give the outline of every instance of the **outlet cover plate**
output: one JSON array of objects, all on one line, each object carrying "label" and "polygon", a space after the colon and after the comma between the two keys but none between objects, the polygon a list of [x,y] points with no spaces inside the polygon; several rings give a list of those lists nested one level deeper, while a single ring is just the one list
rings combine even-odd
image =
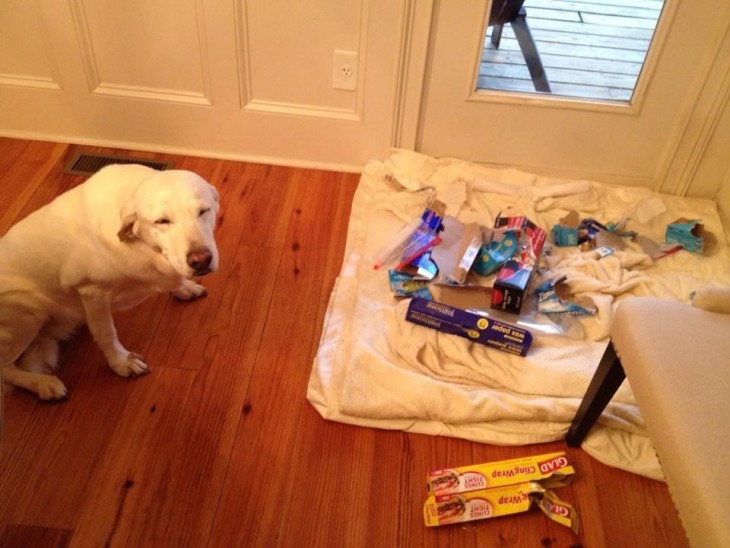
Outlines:
[{"label": "outlet cover plate", "polygon": [[357,88],[358,74],[357,66],[358,56],[357,52],[345,50],[335,50],[333,60],[332,87],[335,89],[352,91]]}]

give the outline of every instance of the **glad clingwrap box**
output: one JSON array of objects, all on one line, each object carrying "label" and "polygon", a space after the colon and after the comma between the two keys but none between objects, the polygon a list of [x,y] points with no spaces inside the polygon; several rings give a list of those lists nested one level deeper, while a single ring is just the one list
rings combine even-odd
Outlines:
[{"label": "glad clingwrap box", "polygon": [[456,494],[502,486],[530,482],[539,482],[543,487],[550,488],[566,485],[571,481],[575,471],[568,461],[565,451],[546,454],[529,456],[513,459],[446,469],[431,470],[427,475],[427,487],[429,494],[437,495]]},{"label": "glad clingwrap box", "polygon": [[527,482],[458,494],[430,495],[424,505],[424,525],[431,527],[491,518],[525,512],[529,510],[533,505],[537,505],[550,519],[570,528],[577,533],[579,524],[575,510],[568,504],[536,482]]}]

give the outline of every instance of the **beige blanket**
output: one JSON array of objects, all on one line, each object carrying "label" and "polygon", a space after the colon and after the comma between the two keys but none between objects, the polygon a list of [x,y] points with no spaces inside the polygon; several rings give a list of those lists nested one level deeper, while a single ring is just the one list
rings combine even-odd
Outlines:
[{"label": "beige blanket", "polygon": [[[314,362],[307,397],[314,407],[327,419],[364,426],[457,437],[494,444],[529,444],[563,439],[606,345],[612,310],[620,300],[638,294],[688,301],[693,290],[730,284],[730,257],[714,201],[658,195],[645,189],[610,186],[588,181],[564,181],[511,170],[494,170],[455,160],[440,160],[401,150],[384,162],[372,161],[366,166],[354,199],[343,266],[330,300],[319,350]],[[679,217],[697,218],[721,241],[711,253],[704,256],[682,251],[654,261],[634,242],[604,258],[572,248],[552,247],[542,260],[544,278],[566,273],[573,293],[592,297],[598,309],[597,315],[565,322],[566,336],[533,331],[534,342],[526,357],[519,357],[405,321],[408,302],[394,298],[389,288],[387,271],[373,269],[373,256],[408,223],[418,217],[433,197],[447,203],[447,213],[462,221],[491,226],[497,215],[524,215],[548,231],[571,209],[606,223],[630,216],[628,228],[661,243],[666,225]],[[624,383],[599,423],[586,440],[583,448],[604,463],[655,478],[663,477],[628,385]]]}]

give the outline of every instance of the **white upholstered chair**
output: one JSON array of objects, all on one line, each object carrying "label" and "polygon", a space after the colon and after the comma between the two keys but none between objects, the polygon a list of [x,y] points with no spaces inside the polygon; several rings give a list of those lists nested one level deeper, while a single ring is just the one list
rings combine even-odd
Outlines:
[{"label": "white upholstered chair", "polygon": [[[669,488],[691,545],[701,547],[730,547],[730,313],[714,312],[676,301],[636,297],[627,299],[618,305],[610,329],[610,342],[565,439],[572,446],[579,446],[624,379],[628,380],[660,462]],[[710,297],[703,296],[707,308],[723,309]]]}]

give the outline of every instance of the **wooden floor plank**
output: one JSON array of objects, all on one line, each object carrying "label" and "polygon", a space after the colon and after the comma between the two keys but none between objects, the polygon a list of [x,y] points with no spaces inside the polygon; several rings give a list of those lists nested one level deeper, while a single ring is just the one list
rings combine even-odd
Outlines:
[{"label": "wooden floor plank", "polygon": [[212,546],[235,545],[245,535],[253,546],[276,544],[279,535],[290,533],[291,529],[282,529],[283,512],[289,497],[300,492],[295,476],[288,473],[291,463],[290,452],[302,432],[298,427],[299,418],[305,402],[303,389],[309,376],[312,356],[310,352],[315,334],[319,329],[318,315],[322,280],[321,265],[325,264],[333,231],[330,225],[338,205],[330,198],[337,195],[340,175],[316,171],[300,170],[292,173],[289,183],[297,191],[276,287],[270,306],[271,311],[261,343],[248,395],[248,412],[241,422],[212,538]]},{"label": "wooden floor plank", "polygon": [[[358,175],[163,155],[216,181],[223,201],[223,218],[217,232],[221,255],[220,271],[202,279],[211,293],[197,302],[177,303],[165,294],[119,316],[117,325],[126,345],[146,354],[153,372],[136,380],[122,379],[111,372],[84,328],[63,347],[60,375],[70,389],[70,400],[54,405],[42,404],[26,391],[10,391],[5,400],[5,436],[0,454],[0,545],[17,546],[254,547],[342,546],[355,548],[375,546],[464,547],[500,546],[535,547],[687,546],[666,485],[602,465],[578,449],[567,449],[563,442],[521,447],[502,447],[456,439],[352,426],[323,420],[305,397],[330,292],[341,266],[351,202],[357,186]],[[509,458],[553,450],[567,450],[578,472],[572,484],[557,493],[579,510],[582,532],[577,536],[535,510],[523,515],[431,530],[422,524],[427,469]],[[26,211],[80,180],[61,175],[62,164],[71,149],[95,149],[0,139],[0,159],[7,150],[22,151],[4,173],[23,174],[28,188],[14,180],[7,206],[15,212]]]},{"label": "wooden floor plank", "polygon": [[[24,523],[60,529],[71,529],[75,526],[79,510],[86,497],[113,430],[110,426],[116,424],[124,412],[125,403],[135,384],[143,383],[145,379],[121,379],[99,363],[100,353],[91,343],[90,336],[76,337],[72,350],[63,355],[64,380],[71,394],[70,401],[53,404],[37,402],[29,393],[19,390],[7,395],[5,399],[17,398],[23,400],[33,411],[8,459],[3,458],[0,466],[0,521],[12,523]],[[15,418],[6,407],[6,423],[13,423]]]},{"label": "wooden floor plank", "polygon": [[[22,156],[8,166],[3,174],[3,183],[0,187],[0,203],[4,204],[0,209],[0,234],[4,234],[12,224],[32,211],[50,201],[49,197],[31,198],[37,193],[41,193],[41,188],[51,170],[63,156],[68,149],[68,145],[47,142],[29,141],[22,151]],[[14,156],[12,140],[5,140],[3,144],[10,147],[9,156]]]},{"label": "wooden floor plank", "polygon": [[4,527],[0,527],[0,546],[11,548],[63,548],[68,547],[74,531],[61,529],[53,529],[41,527],[24,525],[15,525],[11,524]]}]

